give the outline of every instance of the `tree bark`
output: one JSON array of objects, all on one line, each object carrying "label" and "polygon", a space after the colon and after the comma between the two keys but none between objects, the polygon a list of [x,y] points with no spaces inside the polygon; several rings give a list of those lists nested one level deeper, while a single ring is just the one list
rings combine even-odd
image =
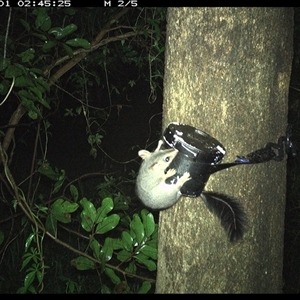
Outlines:
[{"label": "tree bark", "polygon": [[[222,143],[228,152],[222,162],[232,162],[238,156],[242,156],[265,146],[267,142],[276,142],[279,137],[285,134],[287,123],[287,102],[292,59],[293,13],[292,8],[168,8],[167,33],[164,83],[163,128],[170,122],[178,122],[194,126],[208,133]],[[211,175],[205,189],[226,194],[237,198],[244,207],[248,218],[247,232],[242,240],[234,244],[230,243],[217,218],[209,212],[201,198],[181,198],[178,203],[171,208],[160,213],[159,230],[158,267],[156,289],[156,293],[280,293],[282,289],[282,273],[284,218],[286,187],[286,163],[271,161],[263,164],[237,166]]]}]

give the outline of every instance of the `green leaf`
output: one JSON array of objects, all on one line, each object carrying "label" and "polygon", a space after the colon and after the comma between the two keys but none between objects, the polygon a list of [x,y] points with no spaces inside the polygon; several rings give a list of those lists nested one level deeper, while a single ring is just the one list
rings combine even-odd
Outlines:
[{"label": "green leaf", "polygon": [[98,193],[98,196],[102,199],[107,198],[111,198],[112,196],[112,194],[108,189],[102,188],[101,189]]},{"label": "green leaf", "polygon": [[45,225],[46,229],[51,235],[56,236],[57,228],[57,219],[50,213],[47,217]]},{"label": "green leaf", "polygon": [[106,267],[105,270],[106,275],[109,277],[114,284],[118,284],[122,281],[120,279],[115,273],[112,269]]},{"label": "green leaf", "polygon": [[22,261],[21,271],[24,269],[31,260],[33,258],[30,256],[26,256],[28,257],[24,258],[23,263]]},{"label": "green leaf", "polygon": [[35,86],[34,87],[30,87],[29,86],[28,91],[31,92],[34,98],[34,99],[39,98],[37,99],[42,98],[42,91]]},{"label": "green leaf", "polygon": [[63,184],[66,178],[65,173],[65,171],[63,170],[61,170],[61,174],[59,176],[58,180],[55,182],[53,192],[54,193],[58,192],[58,191],[61,187]]},{"label": "green leaf", "polygon": [[147,245],[156,248],[158,247],[158,229],[157,231],[158,225],[156,225],[155,231],[152,235],[150,240],[147,240]]},{"label": "green leaf", "polygon": [[40,91],[41,89],[43,93],[45,91],[49,92],[50,91],[50,87],[49,85],[44,79],[40,78],[36,78],[35,83],[37,83],[39,87]]},{"label": "green leaf", "polygon": [[106,198],[102,200],[101,205],[97,210],[97,217],[95,222],[98,223],[102,222],[103,220],[107,215],[113,208],[114,206],[113,200],[110,198]]},{"label": "green leaf", "polygon": [[140,251],[145,255],[155,260],[157,260],[157,249],[153,247],[146,245],[144,245],[141,249]]},{"label": "green leaf", "polygon": [[47,39],[48,39],[46,35],[42,34],[34,33],[32,33],[32,35],[38,38],[43,41],[47,41]]},{"label": "green leaf", "polygon": [[32,286],[29,286],[27,291],[31,293],[32,294],[37,294],[37,292],[34,286],[30,285]]},{"label": "green leaf", "polygon": [[8,87],[7,83],[3,81],[0,85],[0,94],[2,95],[6,95],[8,91]]},{"label": "green leaf", "polygon": [[155,223],[154,219],[153,214],[148,211],[149,210],[143,209],[141,212],[142,219],[146,237],[150,237],[153,233],[155,229]]},{"label": "green leaf", "polygon": [[144,227],[139,216],[136,214],[133,215],[133,220],[131,221],[130,226],[131,230],[134,232],[136,241],[140,244],[143,242],[145,236]]},{"label": "green leaf", "polygon": [[138,261],[146,266],[149,271],[155,271],[156,269],[156,263],[152,260],[148,259],[148,257],[141,253],[138,254],[134,256]]},{"label": "green leaf", "polygon": [[46,31],[48,31],[51,27],[52,23],[50,17],[49,18],[48,14],[44,20],[43,24],[40,26],[41,30]]},{"label": "green leaf", "polygon": [[38,108],[35,106],[33,101],[25,98],[25,99],[21,97],[22,99],[21,104],[22,102],[22,105],[29,111],[29,115],[30,113],[32,114],[34,113],[37,117],[40,116],[41,116],[41,114]]},{"label": "green leaf", "polygon": [[7,78],[11,78],[21,76],[23,73],[22,69],[21,69],[15,65],[9,65],[6,70],[5,73],[5,77]]},{"label": "green leaf", "polygon": [[[16,78],[15,83],[15,87],[20,87],[24,88],[24,87],[26,88],[30,86],[32,86],[33,88],[34,85],[31,79],[26,76],[20,76]],[[26,91],[28,93],[27,97],[33,97],[33,95],[29,95],[28,91]],[[22,90],[24,91],[26,90]]]},{"label": "green leaf", "polygon": [[36,120],[38,118],[40,114],[38,114],[34,111],[30,111],[29,110],[28,115],[31,119]]},{"label": "green leaf", "polygon": [[71,58],[74,56],[72,48],[65,44],[62,45],[68,56]]},{"label": "green leaf", "polygon": [[[38,68],[33,67],[29,69],[29,73],[32,74],[34,74],[34,76],[36,80],[41,78],[37,78],[37,76],[35,75],[43,76],[43,70]],[[40,79],[43,80],[45,82],[46,82],[45,79]]]},{"label": "green leaf", "polygon": [[0,71],[2,71],[7,68],[10,64],[10,60],[6,58],[0,57]]},{"label": "green leaf", "polygon": [[[29,87],[28,90],[30,92],[33,94],[34,99],[38,99],[39,100],[43,98],[43,95],[40,89],[35,86],[33,87]],[[49,107],[50,110],[50,107],[48,103],[47,102],[48,107],[47,108]]]},{"label": "green leaf", "polygon": [[112,239],[108,237],[105,240],[104,244],[101,250],[102,261],[105,262],[111,260],[113,254],[113,250]]},{"label": "green leaf", "polygon": [[30,98],[26,98],[22,95],[21,94],[22,90],[18,92],[19,95],[22,101],[21,102],[24,107],[29,111],[33,111],[34,112],[40,116],[41,114],[39,108],[35,106],[35,105],[34,101],[29,99]]},{"label": "green leaf", "polygon": [[92,202],[88,201],[86,198],[82,198],[80,201],[81,206],[82,204],[83,210],[80,215],[81,217],[81,224],[82,228],[88,232],[89,232],[92,230],[96,217],[96,210]]},{"label": "green leaf", "polygon": [[60,212],[65,213],[72,213],[76,211],[79,206],[77,203],[71,202],[67,200],[63,199],[58,199],[53,203],[52,208],[52,209],[56,209],[58,208]]},{"label": "green leaf", "polygon": [[40,285],[41,283],[42,282],[44,277],[42,272],[40,271],[36,271],[36,277]]},{"label": "green leaf", "polygon": [[101,294],[111,294],[112,292],[110,288],[109,287],[105,285],[101,285]]},{"label": "green leaf", "polygon": [[54,35],[56,39],[60,39],[69,35],[77,30],[77,26],[74,24],[70,24],[64,28],[58,27],[51,28],[48,32],[49,34],[53,34]]},{"label": "green leaf", "polygon": [[75,267],[78,270],[91,270],[95,269],[95,263],[89,259],[85,257],[81,256],[74,259],[71,261],[71,265]]},{"label": "green leaf", "polygon": [[117,210],[121,210],[125,211],[128,210],[129,206],[128,204],[131,201],[129,196],[126,196],[119,192],[116,194],[114,194],[114,209]]},{"label": "green leaf", "polygon": [[68,45],[74,47],[81,47],[88,50],[89,48],[90,50],[91,46],[89,42],[87,40],[79,38],[75,38],[70,40],[69,40],[65,42]]},{"label": "green leaf", "polygon": [[79,200],[78,199],[78,195],[79,196],[78,190],[75,185],[71,184],[70,187],[70,191],[72,196],[75,201]]},{"label": "green leaf", "polygon": [[144,281],[142,284],[142,285],[137,292],[137,294],[147,294],[148,292],[151,288],[151,283],[148,281]]},{"label": "green leaf", "polygon": [[33,10],[33,14],[37,16],[35,20],[35,26],[38,28],[42,25],[45,20],[45,19],[47,16],[46,10],[45,8],[41,8],[39,9],[35,9]]},{"label": "green leaf", "polygon": [[39,9],[35,9],[33,12],[33,14],[35,14],[37,16],[35,21],[35,25],[37,28],[41,28],[44,31],[48,31],[51,26],[51,20],[47,13],[47,8],[39,7]]},{"label": "green leaf", "polygon": [[29,273],[25,276],[24,282],[24,286],[26,290],[27,290],[32,283],[35,278],[36,271],[33,271]]},{"label": "green leaf", "polygon": [[27,239],[26,238],[25,245],[25,252],[27,252],[27,251],[30,246],[32,241],[35,237],[35,233],[31,233]]},{"label": "green leaf", "polygon": [[136,274],[137,268],[137,267],[134,261],[132,260],[131,260],[128,265],[129,266],[125,268],[125,271],[132,274]]},{"label": "green leaf", "polygon": [[24,294],[28,291],[24,288],[26,287],[22,287],[18,288],[18,290],[16,292],[16,294]]},{"label": "green leaf", "polygon": [[20,22],[28,32],[30,31],[30,27],[29,23],[22,19],[19,19]]},{"label": "green leaf", "polygon": [[122,235],[122,244],[124,249],[128,251],[132,251],[133,247],[133,238],[127,231],[123,231],[121,235]]},{"label": "green leaf", "polygon": [[117,255],[117,259],[122,262],[124,262],[128,260],[132,257],[132,253],[128,251],[124,250],[122,250],[118,252]]},{"label": "green leaf", "polygon": [[112,246],[114,250],[124,249],[123,248],[123,247],[121,239],[117,238],[111,238]]},{"label": "green leaf", "polygon": [[45,42],[42,47],[42,51],[45,52],[47,52],[53,48],[57,45],[57,42],[55,41],[45,41]]},{"label": "green leaf", "polygon": [[113,214],[109,216],[104,218],[102,222],[97,225],[96,229],[96,233],[98,234],[102,234],[107,232],[115,228],[118,224],[120,219],[119,215],[115,214]]},{"label": "green leaf", "polygon": [[70,213],[76,211],[79,206],[77,203],[75,203],[62,199],[57,199],[51,206],[51,213],[57,220],[62,222],[64,223],[68,223],[71,221],[71,217]]},{"label": "green leaf", "polygon": [[93,239],[90,244],[91,245],[89,245],[93,252],[93,255],[96,259],[101,260],[101,247],[99,243],[96,239],[93,238]]},{"label": "green leaf", "polygon": [[[39,212],[41,212],[47,214],[48,210],[48,207],[43,205],[37,204],[35,204],[35,205]],[[44,198],[42,196],[38,198],[41,200]]]},{"label": "green leaf", "polygon": [[43,162],[39,168],[38,167],[38,172],[51,179],[52,180],[56,181],[60,179],[59,178],[60,175],[57,170],[53,170],[53,169],[48,162]]},{"label": "green leaf", "polygon": [[45,107],[49,109],[51,109],[51,108],[45,99],[44,100],[43,94],[43,90],[39,89],[36,85],[35,87],[29,87],[28,90],[33,93],[32,94],[36,96],[35,99]]}]

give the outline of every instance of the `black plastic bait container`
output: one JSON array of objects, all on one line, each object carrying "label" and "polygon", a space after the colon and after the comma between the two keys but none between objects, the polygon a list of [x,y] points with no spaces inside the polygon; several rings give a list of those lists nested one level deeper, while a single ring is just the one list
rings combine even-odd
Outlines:
[{"label": "black plastic bait container", "polygon": [[188,125],[177,123],[170,123],[167,127],[163,135],[164,143],[164,147],[177,149],[179,152],[168,168],[178,170],[175,175],[168,179],[168,183],[172,184],[177,178],[177,176],[182,176],[185,172],[189,172],[192,179],[188,181],[182,186],[181,191],[182,195],[190,197],[198,197],[202,192],[209,177],[213,172],[213,166],[220,163],[226,152],[225,148],[223,147],[221,143],[206,133],[194,127]]}]

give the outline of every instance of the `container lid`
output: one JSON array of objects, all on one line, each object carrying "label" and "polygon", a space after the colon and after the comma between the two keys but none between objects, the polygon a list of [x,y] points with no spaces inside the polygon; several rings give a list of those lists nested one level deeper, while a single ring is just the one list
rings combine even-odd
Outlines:
[{"label": "container lid", "polygon": [[202,163],[212,164],[216,164],[220,162],[225,155],[226,151],[222,144],[218,141],[203,131],[189,125],[172,122],[167,127],[163,135],[163,138],[166,144],[170,147],[177,149],[180,153],[184,154],[195,161]]}]

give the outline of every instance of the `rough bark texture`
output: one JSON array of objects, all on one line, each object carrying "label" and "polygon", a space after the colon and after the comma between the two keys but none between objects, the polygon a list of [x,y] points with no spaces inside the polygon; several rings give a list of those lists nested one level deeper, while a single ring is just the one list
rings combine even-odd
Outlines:
[{"label": "rough bark texture", "polygon": [[[268,141],[276,142],[280,135],[284,135],[287,123],[287,103],[292,57],[293,10],[289,8],[169,8],[168,16],[164,90],[164,113],[163,128],[173,121],[189,124],[207,132],[218,140],[225,146],[227,153],[222,162],[233,161],[237,155],[243,155],[263,147]],[[249,220],[245,237],[235,244],[230,244],[217,218],[208,211],[201,199],[183,198],[172,208],[160,213],[158,274],[157,275],[156,293],[281,293],[282,285],[283,236],[286,186],[286,163],[272,161],[264,164],[240,166],[218,172],[211,176],[205,189],[224,193],[238,198],[245,208]]]}]

